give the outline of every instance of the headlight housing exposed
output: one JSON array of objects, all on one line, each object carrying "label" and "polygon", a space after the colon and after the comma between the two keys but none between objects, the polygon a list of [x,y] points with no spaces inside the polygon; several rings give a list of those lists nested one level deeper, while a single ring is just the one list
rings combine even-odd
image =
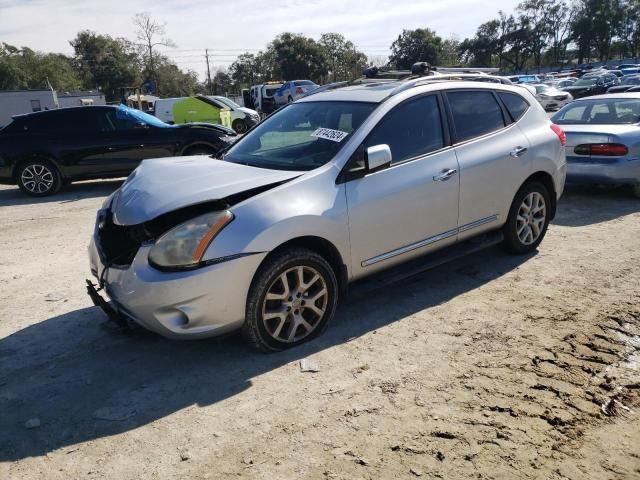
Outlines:
[{"label": "headlight housing exposed", "polygon": [[229,210],[213,212],[196,217],[173,228],[159,237],[149,252],[149,261],[152,266],[167,270],[176,270],[194,268],[200,265],[205,252],[217,234],[228,224],[233,220],[234,216]]}]

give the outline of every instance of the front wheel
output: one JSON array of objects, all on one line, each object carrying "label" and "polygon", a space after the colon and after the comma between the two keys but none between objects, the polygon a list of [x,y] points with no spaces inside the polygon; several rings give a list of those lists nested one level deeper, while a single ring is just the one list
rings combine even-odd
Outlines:
[{"label": "front wheel", "polygon": [[17,172],[17,183],[20,189],[26,194],[33,197],[41,197],[53,194],[59,191],[62,186],[62,179],[58,170],[54,164],[47,160],[32,160],[21,165]]},{"label": "front wheel", "polygon": [[244,120],[240,119],[237,119],[233,121],[232,126],[233,130],[238,134],[242,134],[246,132],[247,130],[247,126]]},{"label": "front wheel", "polygon": [[316,337],[324,330],[334,315],[337,303],[338,286],[334,270],[323,257],[313,251],[302,248],[296,248],[278,253],[267,259],[257,272],[249,291],[246,308],[246,318],[242,330],[243,336],[252,347],[263,352],[273,352],[293,347]]},{"label": "front wheel", "polygon": [[550,196],[548,190],[542,183],[532,182],[523,186],[516,195],[511,206],[506,224],[503,228],[504,237],[503,246],[507,251],[519,254],[525,254],[534,251],[542,241],[548,228],[550,209]]}]

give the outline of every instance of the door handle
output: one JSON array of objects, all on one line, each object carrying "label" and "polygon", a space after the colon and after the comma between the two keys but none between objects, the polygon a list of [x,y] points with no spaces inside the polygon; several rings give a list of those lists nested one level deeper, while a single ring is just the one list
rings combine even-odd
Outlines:
[{"label": "door handle", "polygon": [[433,180],[436,181],[446,181],[448,180],[457,174],[457,169],[444,169],[441,174],[440,174],[433,176]]},{"label": "door handle", "polygon": [[527,151],[527,149],[526,147],[518,146],[519,147],[515,147],[510,153],[510,157],[511,156],[516,158],[519,157]]}]

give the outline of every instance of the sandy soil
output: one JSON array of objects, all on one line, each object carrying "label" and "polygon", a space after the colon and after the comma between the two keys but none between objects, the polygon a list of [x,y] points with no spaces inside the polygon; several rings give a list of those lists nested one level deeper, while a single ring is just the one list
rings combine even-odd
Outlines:
[{"label": "sandy soil", "polygon": [[[0,479],[150,478],[361,479],[443,478],[448,479],[640,479],[640,202],[623,189],[570,189],[560,203],[559,213],[538,253],[525,258],[506,255],[497,249],[480,252],[371,295],[342,303],[336,320],[323,337],[296,350],[267,356],[251,353],[237,336],[196,342],[172,342],[139,330],[127,335],[110,328],[101,311],[91,306],[82,283],[89,276],[86,249],[96,209],[118,182],[98,182],[73,185],[59,196],[35,202],[9,187],[0,187]],[[317,373],[301,373],[299,360],[308,356],[320,366]]]}]

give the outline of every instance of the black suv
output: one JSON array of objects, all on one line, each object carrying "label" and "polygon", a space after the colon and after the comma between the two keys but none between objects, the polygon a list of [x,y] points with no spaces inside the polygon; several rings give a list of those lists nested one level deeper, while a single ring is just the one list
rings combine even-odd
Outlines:
[{"label": "black suv", "polygon": [[182,155],[213,154],[233,143],[236,137],[235,132],[220,125],[196,124],[169,125],[146,113],[121,105],[117,106],[95,106],[64,108],[16,116],[10,124],[0,131],[0,183],[17,184],[24,193],[33,196],[43,196],[56,193],[64,183],[76,180],[127,176],[144,159]]},{"label": "black suv", "polygon": [[563,90],[571,94],[574,98],[578,98],[606,93],[609,88],[618,85],[619,83],[618,77],[612,73],[593,72],[586,74],[583,76],[570,86],[562,88]]}]

